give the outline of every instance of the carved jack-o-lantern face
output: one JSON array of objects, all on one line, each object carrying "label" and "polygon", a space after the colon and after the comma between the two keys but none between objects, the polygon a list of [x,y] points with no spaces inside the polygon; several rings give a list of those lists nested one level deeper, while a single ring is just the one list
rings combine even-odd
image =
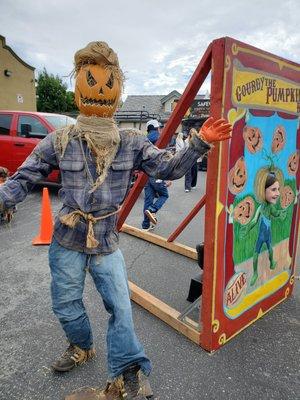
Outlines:
[{"label": "carved jack-o-lantern face", "polygon": [[282,208],[286,208],[293,203],[295,199],[295,195],[294,192],[291,187],[287,185],[282,188],[281,193],[280,201],[281,205]]},{"label": "carved jack-o-lantern face", "polygon": [[259,151],[262,147],[263,143],[262,136],[260,129],[248,126],[245,126],[243,130],[243,137],[245,141],[246,145],[248,149],[251,153],[255,153]]},{"label": "carved jack-o-lantern face", "polygon": [[284,127],[279,125],[275,130],[273,135],[272,146],[272,152],[275,153],[276,153],[283,149],[284,146],[286,141],[286,136],[285,129]]},{"label": "carved jack-o-lantern face", "polygon": [[88,64],[83,66],[79,71],[76,79],[75,94],[75,101],[81,113],[88,116],[95,115],[101,117],[112,117],[117,107],[121,91],[120,82],[114,78],[113,74],[110,70],[99,65],[92,65]]},{"label": "carved jack-o-lantern face", "polygon": [[228,186],[231,193],[236,194],[242,192],[245,186],[247,179],[247,174],[245,162],[243,157],[240,157],[236,162],[233,168],[229,171],[228,182]]},{"label": "carved jack-o-lantern face", "polygon": [[233,219],[243,225],[249,223],[252,218],[254,213],[255,207],[254,201],[251,196],[248,196],[236,205],[233,211]]},{"label": "carved jack-o-lantern face", "polygon": [[288,160],[287,167],[289,175],[296,175],[298,169],[299,163],[299,154],[297,151],[290,156]]}]

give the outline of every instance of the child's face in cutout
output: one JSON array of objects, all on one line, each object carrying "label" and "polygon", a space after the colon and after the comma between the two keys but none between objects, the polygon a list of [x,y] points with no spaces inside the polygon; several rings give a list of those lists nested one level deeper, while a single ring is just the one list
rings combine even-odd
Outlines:
[{"label": "child's face in cutout", "polygon": [[266,202],[273,204],[277,204],[276,203],[280,195],[279,186],[279,182],[277,181],[275,182],[265,190],[265,198]]}]

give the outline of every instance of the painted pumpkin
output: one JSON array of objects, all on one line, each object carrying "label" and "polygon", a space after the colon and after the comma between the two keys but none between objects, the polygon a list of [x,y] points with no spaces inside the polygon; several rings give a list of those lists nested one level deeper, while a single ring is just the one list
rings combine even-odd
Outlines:
[{"label": "painted pumpkin", "polygon": [[298,152],[294,152],[289,158],[287,163],[287,167],[289,175],[296,175],[298,169],[299,163],[299,154]]},{"label": "painted pumpkin", "polygon": [[81,113],[88,116],[94,115],[100,117],[112,117],[117,107],[121,92],[121,89],[119,80],[115,78],[113,72],[108,68],[98,65],[88,64],[81,67],[76,77],[75,98],[76,103]]},{"label": "painted pumpkin", "polygon": [[250,196],[248,196],[236,205],[233,211],[233,219],[243,225],[245,225],[249,223],[253,216],[255,210],[255,206],[253,198]]},{"label": "painted pumpkin", "polygon": [[245,162],[244,157],[240,157],[236,162],[233,168],[229,171],[228,182],[228,186],[231,193],[236,194],[242,192],[245,186],[247,179],[247,174]]},{"label": "painted pumpkin", "polygon": [[261,150],[263,144],[262,135],[260,129],[255,127],[245,126],[243,130],[243,137],[246,145],[249,151],[253,154]]},{"label": "painted pumpkin", "polygon": [[286,141],[286,134],[285,129],[284,127],[279,125],[276,128],[273,135],[272,146],[272,152],[275,153],[280,152],[278,151],[282,150],[285,145]]},{"label": "painted pumpkin", "polygon": [[286,187],[285,185],[281,191],[280,201],[281,205],[282,208],[286,208],[290,205],[294,203],[295,197],[294,191],[293,191],[291,187],[287,185]]}]

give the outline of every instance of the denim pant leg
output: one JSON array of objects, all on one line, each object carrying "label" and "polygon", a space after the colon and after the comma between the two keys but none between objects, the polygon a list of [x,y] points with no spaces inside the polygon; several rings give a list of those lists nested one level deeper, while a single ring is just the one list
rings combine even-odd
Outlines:
[{"label": "denim pant leg", "polygon": [[151,364],[135,334],[133,320],[125,263],[121,252],[119,249],[112,254],[104,256],[92,256],[89,265],[91,275],[95,283],[97,289],[101,294],[105,308],[111,314],[108,325],[107,338],[108,366],[109,379],[112,379],[120,375],[125,369],[134,364],[139,364],[145,375],[149,375],[151,371]]},{"label": "denim pant leg", "polygon": [[152,185],[158,196],[157,200],[155,201],[152,207],[150,207],[150,210],[154,212],[156,212],[161,209],[161,208],[167,200],[169,196],[168,190],[166,186],[166,184],[163,180],[163,182],[157,183],[155,183]]},{"label": "denim pant leg", "polygon": [[70,250],[62,247],[54,238],[49,250],[49,261],[51,274],[52,278],[51,287],[52,305],[54,313],[60,322],[69,342],[83,349],[90,349],[93,343],[93,339],[90,324],[82,299],[86,270],[87,255],[79,252]]},{"label": "denim pant leg", "polygon": [[153,202],[155,198],[155,191],[151,183],[150,182],[150,177],[149,180],[147,184],[144,189],[144,205],[143,212],[144,218],[142,224],[142,228],[146,229],[150,227],[150,222],[149,218],[145,215],[145,211],[153,206]]}]

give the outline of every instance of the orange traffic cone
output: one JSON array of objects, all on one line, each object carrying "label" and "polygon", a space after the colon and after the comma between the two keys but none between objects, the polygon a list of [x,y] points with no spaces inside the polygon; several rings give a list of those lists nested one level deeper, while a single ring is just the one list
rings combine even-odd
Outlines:
[{"label": "orange traffic cone", "polygon": [[38,236],[33,239],[32,244],[35,245],[47,245],[51,243],[53,231],[53,221],[49,193],[47,188],[43,188],[42,200],[41,221],[40,232]]}]

